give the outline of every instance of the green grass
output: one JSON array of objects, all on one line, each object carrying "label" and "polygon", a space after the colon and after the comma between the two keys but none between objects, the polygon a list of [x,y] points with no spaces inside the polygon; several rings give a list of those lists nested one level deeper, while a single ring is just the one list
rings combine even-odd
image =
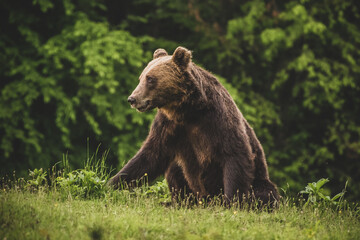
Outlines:
[{"label": "green grass", "polygon": [[271,212],[236,209],[228,209],[217,205],[208,207],[200,206],[167,207],[161,204],[157,196],[140,194],[140,191],[109,191],[103,197],[94,199],[75,199],[70,195],[66,198],[56,189],[29,190],[12,187],[13,188],[0,190],[0,239],[298,239],[359,239],[360,233],[360,226],[359,217],[354,210],[337,210],[322,208],[316,208],[312,206],[300,207],[287,201],[282,202],[279,208]]},{"label": "green grass", "polygon": [[42,169],[35,169],[29,172],[29,179],[15,179],[11,180],[1,179],[0,184],[0,239],[140,239],[284,239],[288,240],[315,239],[360,239],[360,209],[357,205],[352,206],[344,200],[346,185],[343,191],[331,198],[324,192],[323,187],[329,180],[321,179],[317,182],[309,183],[302,192],[308,196],[307,201],[301,197],[291,199],[285,196],[280,203],[278,208],[271,211],[235,207],[229,208],[223,207],[220,201],[205,202],[198,205],[190,204],[185,201],[181,204],[163,204],[171,201],[166,181],[158,182],[152,186],[148,186],[146,174],[142,180],[144,184],[140,187],[132,190],[113,190],[106,186],[109,176],[105,163],[106,153],[98,160],[97,151],[94,156],[88,157],[83,169],[71,170],[66,157],[62,163],[46,171]]}]

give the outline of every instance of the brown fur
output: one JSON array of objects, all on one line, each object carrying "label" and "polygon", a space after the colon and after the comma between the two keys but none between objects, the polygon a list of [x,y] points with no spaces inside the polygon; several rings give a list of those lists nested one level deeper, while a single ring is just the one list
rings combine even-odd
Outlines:
[{"label": "brown fur", "polygon": [[154,108],[158,108],[158,112],[153,122],[149,135],[138,153],[108,182],[116,187],[121,181],[128,182],[139,179],[147,172],[150,181],[164,173],[170,188],[174,193],[185,192],[195,194],[200,197],[214,196],[223,193],[229,200],[253,193],[256,198],[264,202],[273,202],[280,199],[275,185],[270,181],[264,151],[253,130],[249,125],[226,90],[213,75],[191,62],[191,52],[184,48],[178,47],[172,56],[167,55],[165,50],[159,49],[154,52],[154,59],[150,62],[141,75],[139,84],[129,98],[129,102],[140,111],[147,111]]}]

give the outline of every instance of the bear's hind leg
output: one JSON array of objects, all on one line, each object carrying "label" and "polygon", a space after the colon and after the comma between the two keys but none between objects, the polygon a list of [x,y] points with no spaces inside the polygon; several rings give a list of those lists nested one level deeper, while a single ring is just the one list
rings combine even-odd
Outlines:
[{"label": "bear's hind leg", "polygon": [[223,174],[224,192],[226,205],[232,202],[241,202],[248,199],[248,196],[250,192],[250,187],[253,180],[254,173],[251,170],[254,168],[252,167],[247,168],[248,171],[245,171],[243,166],[242,166],[235,161],[227,161],[223,169]]},{"label": "bear's hind leg", "polygon": [[280,196],[276,187],[270,180],[266,179],[258,180],[260,179],[255,179],[252,186],[255,200],[258,201],[260,206],[267,206],[271,208],[276,207],[279,202]]}]

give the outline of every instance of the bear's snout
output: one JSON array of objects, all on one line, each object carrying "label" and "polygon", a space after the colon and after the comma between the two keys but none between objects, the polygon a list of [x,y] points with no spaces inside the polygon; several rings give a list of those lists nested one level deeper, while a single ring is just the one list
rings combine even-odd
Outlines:
[{"label": "bear's snout", "polygon": [[129,96],[127,101],[128,101],[130,105],[132,105],[136,103],[136,99],[134,98],[135,97]]}]

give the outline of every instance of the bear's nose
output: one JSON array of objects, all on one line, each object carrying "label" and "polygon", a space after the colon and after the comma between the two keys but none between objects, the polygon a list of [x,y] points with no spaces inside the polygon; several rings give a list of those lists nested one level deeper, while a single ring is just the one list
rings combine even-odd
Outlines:
[{"label": "bear's nose", "polygon": [[130,96],[128,99],[128,101],[131,105],[135,104],[136,100],[134,97]]}]

